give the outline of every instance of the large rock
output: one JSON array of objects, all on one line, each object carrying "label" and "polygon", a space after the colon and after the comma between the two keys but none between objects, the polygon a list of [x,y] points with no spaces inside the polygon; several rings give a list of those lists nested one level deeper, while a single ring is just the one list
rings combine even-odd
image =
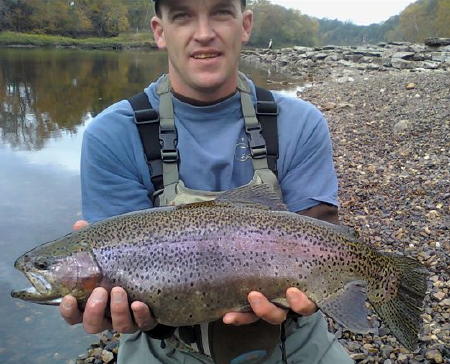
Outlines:
[{"label": "large rock", "polygon": [[450,45],[450,38],[429,38],[424,41],[425,45],[433,47],[437,47],[446,46]]},{"label": "large rock", "polygon": [[432,52],[431,54],[431,58],[433,61],[446,62],[450,62],[450,52]]},{"label": "large rock", "polygon": [[411,59],[415,56],[415,53],[413,52],[398,52],[393,54],[392,58],[397,58],[406,60]]}]

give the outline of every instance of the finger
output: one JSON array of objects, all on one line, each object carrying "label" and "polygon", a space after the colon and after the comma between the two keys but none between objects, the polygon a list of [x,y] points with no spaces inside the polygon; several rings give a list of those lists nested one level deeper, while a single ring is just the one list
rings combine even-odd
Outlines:
[{"label": "finger", "polygon": [[98,333],[106,329],[111,327],[109,321],[105,319],[105,309],[107,305],[108,301],[108,292],[103,288],[98,287],[94,289],[87,301],[85,309],[83,316],[83,324],[84,328],[87,333]]},{"label": "finger", "polygon": [[87,226],[88,224],[88,222],[84,220],[79,220],[75,222],[72,227],[73,230],[79,230]]},{"label": "finger", "polygon": [[250,324],[259,320],[260,318],[253,313],[230,312],[230,313],[225,314],[223,318],[223,322],[226,324],[231,324],[239,326],[239,325],[243,325]]},{"label": "finger", "polygon": [[270,323],[275,325],[280,324],[286,319],[287,314],[287,310],[280,308],[269,302],[265,296],[258,292],[253,291],[248,294],[248,299],[254,313],[259,317]]},{"label": "finger", "polygon": [[137,328],[133,321],[130,310],[127,295],[124,289],[120,287],[114,287],[111,291],[111,316],[113,328],[117,331],[121,333],[131,333],[136,332]]},{"label": "finger", "polygon": [[73,325],[82,322],[82,314],[78,308],[77,301],[73,296],[68,295],[63,298],[59,307],[60,313],[63,318],[68,324]]},{"label": "finger", "polygon": [[157,322],[156,321],[151,314],[150,310],[148,306],[142,302],[134,301],[131,305],[131,309],[133,313],[134,320],[139,329],[143,331],[147,331],[152,329],[156,326]]},{"label": "finger", "polygon": [[286,292],[286,298],[291,309],[295,312],[302,315],[307,316],[315,313],[318,309],[317,305],[312,301],[301,291],[294,287],[290,287]]}]

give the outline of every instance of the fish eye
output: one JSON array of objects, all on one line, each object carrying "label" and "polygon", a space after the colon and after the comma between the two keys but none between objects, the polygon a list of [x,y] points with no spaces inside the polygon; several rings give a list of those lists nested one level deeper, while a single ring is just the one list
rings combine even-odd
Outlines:
[{"label": "fish eye", "polygon": [[47,261],[43,259],[39,259],[34,262],[34,266],[38,269],[43,270],[47,269],[48,267],[49,266]]}]

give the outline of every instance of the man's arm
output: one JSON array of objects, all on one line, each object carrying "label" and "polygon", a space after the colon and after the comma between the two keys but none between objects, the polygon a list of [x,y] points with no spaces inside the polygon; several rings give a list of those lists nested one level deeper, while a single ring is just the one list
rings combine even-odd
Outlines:
[{"label": "man's arm", "polygon": [[312,207],[308,209],[297,212],[298,214],[307,216],[326,221],[335,224],[339,224],[338,209],[337,207],[329,204],[322,203]]}]

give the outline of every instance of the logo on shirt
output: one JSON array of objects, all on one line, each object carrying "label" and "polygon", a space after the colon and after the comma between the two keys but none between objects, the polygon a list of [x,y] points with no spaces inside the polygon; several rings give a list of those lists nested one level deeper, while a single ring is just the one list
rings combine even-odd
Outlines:
[{"label": "logo on shirt", "polygon": [[250,150],[248,144],[248,143],[245,137],[240,137],[236,145],[235,156],[235,160],[242,162],[244,162],[251,158]]}]

